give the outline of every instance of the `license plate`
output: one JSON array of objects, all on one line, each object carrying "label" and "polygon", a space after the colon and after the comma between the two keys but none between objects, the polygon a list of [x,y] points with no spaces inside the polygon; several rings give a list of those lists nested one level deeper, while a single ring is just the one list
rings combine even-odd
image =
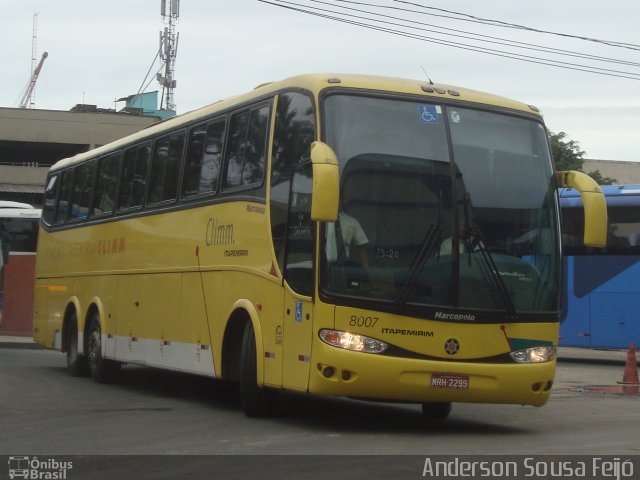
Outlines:
[{"label": "license plate", "polygon": [[469,389],[469,375],[445,374],[435,373],[431,375],[431,387],[437,388],[456,389]]}]

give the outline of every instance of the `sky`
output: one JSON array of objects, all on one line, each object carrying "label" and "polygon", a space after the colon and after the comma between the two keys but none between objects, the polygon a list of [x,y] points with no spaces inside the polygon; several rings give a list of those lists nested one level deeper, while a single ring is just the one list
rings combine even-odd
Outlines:
[{"label": "sky", "polygon": [[[538,106],[550,131],[564,132],[586,152],[583,158],[640,162],[640,28],[640,2],[633,0],[538,0],[534,1],[478,0],[369,0],[351,1],[329,0],[268,0],[281,5],[297,5],[317,13],[395,30],[396,34],[295,11],[256,0],[181,0],[176,30],[179,34],[174,100],[178,114],[251,89],[259,84],[303,73],[363,73],[425,80],[425,71],[433,81],[493,93]],[[165,25],[160,14],[160,0],[63,0],[0,0],[4,17],[0,35],[3,60],[0,107],[16,107],[31,73],[33,17],[37,13],[37,60],[48,51],[35,91],[35,108],[67,110],[80,102],[118,110],[125,105],[114,100],[139,92],[158,49],[159,33]],[[561,61],[622,72],[609,76],[523,61],[469,50],[487,48],[549,60]],[[484,35],[529,44],[525,49],[436,34],[425,31],[444,28],[459,30],[458,35]],[[532,45],[615,59],[616,63],[564,56],[532,50]],[[563,36],[469,21],[471,16],[563,34]],[[618,47],[574,38],[566,35],[631,44],[636,47]],[[443,9],[469,15],[465,18],[434,9]],[[145,91],[162,90],[154,80]],[[463,48],[451,47],[451,41],[469,45]],[[153,73],[161,66],[156,61]]]}]

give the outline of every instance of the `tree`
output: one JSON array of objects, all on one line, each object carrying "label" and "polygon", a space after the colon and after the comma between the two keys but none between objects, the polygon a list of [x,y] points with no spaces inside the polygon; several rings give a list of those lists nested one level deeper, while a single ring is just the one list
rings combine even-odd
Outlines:
[{"label": "tree", "polygon": [[599,170],[595,170],[595,171],[588,172],[588,175],[592,178],[600,185],[613,185],[618,183],[616,179],[608,177],[603,177]]},{"label": "tree", "polygon": [[[553,159],[557,171],[568,170],[572,170],[583,171],[584,161],[583,157],[585,153],[580,147],[579,143],[573,140],[568,140],[568,135],[564,132],[555,133],[550,131],[548,133]],[[610,185],[616,183],[616,180],[608,177],[603,177],[600,172],[598,170],[588,173],[599,185]]]},{"label": "tree", "polygon": [[569,140],[567,134],[564,132],[555,133],[550,131],[548,133],[554,163],[557,170],[575,170],[582,171],[584,161],[583,157],[585,152],[580,149],[579,143],[573,140]]}]

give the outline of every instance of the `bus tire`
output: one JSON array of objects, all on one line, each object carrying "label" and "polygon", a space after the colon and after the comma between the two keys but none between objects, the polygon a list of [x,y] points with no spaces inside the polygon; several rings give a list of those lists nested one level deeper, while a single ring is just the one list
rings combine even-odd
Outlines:
[{"label": "bus tire", "polygon": [[79,353],[78,348],[78,332],[77,315],[74,310],[69,319],[68,322],[65,335],[66,355],[67,368],[70,374],[75,377],[87,376],[90,373],[86,356]]},{"label": "bus tire", "polygon": [[422,409],[423,417],[430,420],[443,420],[447,418],[451,412],[452,408],[452,402],[431,402],[429,403],[422,403]]},{"label": "bus tire", "polygon": [[91,317],[89,326],[87,343],[88,361],[89,370],[93,379],[98,383],[109,383],[113,381],[120,368],[120,363],[115,361],[104,358],[102,354],[101,335],[101,328],[98,314],[94,313]]},{"label": "bus tire", "polygon": [[249,417],[258,417],[267,416],[271,411],[270,392],[265,389],[258,386],[257,381],[257,360],[255,336],[254,330],[250,320],[245,324],[241,346],[240,369],[240,395],[242,410]]}]

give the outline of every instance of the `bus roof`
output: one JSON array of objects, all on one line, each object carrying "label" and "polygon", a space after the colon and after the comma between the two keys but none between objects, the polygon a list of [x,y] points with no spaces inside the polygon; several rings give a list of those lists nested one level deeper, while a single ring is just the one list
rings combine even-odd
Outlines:
[{"label": "bus roof", "polygon": [[[636,206],[640,205],[640,184],[632,184],[628,185],[609,185],[601,186],[607,205],[614,206]],[[576,189],[570,188],[559,188],[559,194],[562,207],[581,207],[582,205],[580,194]]]},{"label": "bus roof", "polygon": [[10,201],[0,200],[0,209],[33,209],[32,205],[25,203]]},{"label": "bus roof", "polygon": [[29,208],[31,209],[13,208],[0,208],[0,218],[33,218],[38,219],[41,215],[41,209],[37,209]]},{"label": "bus roof", "polygon": [[109,153],[167,131],[183,127],[243,103],[258,100],[281,90],[295,88],[316,92],[329,88],[352,89],[420,95],[430,99],[443,99],[495,106],[525,112],[530,114],[539,115],[538,109],[529,105],[486,93],[444,84],[432,84],[423,80],[414,80],[377,76],[349,74],[306,74],[275,82],[262,84],[250,92],[231,97],[152,125],[136,133],[93,150],[58,161],[50,170],[58,170],[75,163]]}]

